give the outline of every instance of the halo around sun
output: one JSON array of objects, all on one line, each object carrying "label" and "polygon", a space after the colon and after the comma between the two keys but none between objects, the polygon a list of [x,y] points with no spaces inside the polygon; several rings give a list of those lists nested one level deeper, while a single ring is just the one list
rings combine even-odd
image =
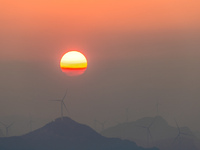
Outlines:
[{"label": "halo around sun", "polygon": [[65,53],[62,57],[60,61],[60,67],[64,73],[65,73],[70,76],[76,76],[80,75],[84,73],[87,67],[87,60],[85,56],[80,52],[76,51],[70,51],[66,53]]}]

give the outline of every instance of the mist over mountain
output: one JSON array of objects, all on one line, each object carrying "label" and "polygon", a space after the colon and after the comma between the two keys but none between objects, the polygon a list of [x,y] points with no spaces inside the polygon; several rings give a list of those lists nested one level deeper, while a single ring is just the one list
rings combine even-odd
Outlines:
[{"label": "mist over mountain", "polygon": [[145,147],[150,147],[155,146],[162,150],[199,150],[200,141],[188,127],[179,127],[178,123],[176,122],[177,123],[177,127],[170,126],[165,119],[160,116],[157,116],[153,117],[145,117],[132,122],[128,122],[122,123],[112,127],[108,128],[101,132],[102,135],[108,137],[117,137],[123,139],[127,139],[135,142],[139,145]]},{"label": "mist over mountain", "polygon": [[138,146],[133,142],[127,140],[123,140],[116,138],[107,138],[99,134],[89,127],[85,125],[78,123],[67,117],[59,118],[54,121],[49,123],[43,127],[22,136],[9,137],[5,138],[0,138],[0,149],[3,150],[57,150],[55,149],[62,150],[98,150],[159,150],[156,148],[143,148]]}]

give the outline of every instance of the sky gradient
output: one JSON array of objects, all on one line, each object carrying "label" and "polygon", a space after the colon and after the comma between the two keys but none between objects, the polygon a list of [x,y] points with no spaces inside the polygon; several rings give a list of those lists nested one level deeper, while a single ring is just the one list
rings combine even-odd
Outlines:
[{"label": "sky gradient", "polygon": [[[0,79],[1,82],[0,87],[1,91],[0,98],[0,117],[5,118],[9,116],[28,116],[30,112],[35,118],[41,117],[49,120],[58,117],[60,113],[59,109],[59,105],[49,102],[49,100],[62,98],[67,88],[69,89],[69,98],[66,103],[71,113],[72,118],[86,124],[93,125],[94,118],[101,121],[108,120],[107,126],[111,126],[117,121],[121,122],[125,121],[126,108],[129,109],[130,117],[130,121],[146,116],[152,116],[156,115],[156,103],[159,102],[159,113],[171,124],[175,126],[174,118],[177,119],[180,125],[187,126],[194,130],[200,130],[200,121],[199,117],[200,111],[200,96],[199,92],[200,84],[200,41],[200,2],[196,0],[105,0],[98,1],[80,0],[66,1],[68,0],[28,0],[1,0],[0,13],[0,66],[1,70]],[[86,71],[83,75],[76,77],[68,77],[61,70],[59,65],[62,56],[66,51],[76,49],[81,51],[86,57],[88,61],[88,67]]]}]

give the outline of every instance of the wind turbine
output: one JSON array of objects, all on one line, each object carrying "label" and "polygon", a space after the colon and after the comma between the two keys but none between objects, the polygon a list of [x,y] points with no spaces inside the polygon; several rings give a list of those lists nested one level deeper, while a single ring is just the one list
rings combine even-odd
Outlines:
[{"label": "wind turbine", "polygon": [[150,143],[150,137],[153,141],[153,137],[151,133],[150,129],[155,121],[155,119],[153,119],[151,123],[147,126],[141,125],[136,125],[139,127],[146,129],[147,133],[147,140],[149,146]]},{"label": "wind turbine", "polygon": [[175,120],[178,131],[178,133],[176,137],[174,139],[172,143],[173,144],[178,140],[182,138],[182,136],[189,136],[190,134],[182,132],[176,120]]},{"label": "wind turbine", "polygon": [[69,113],[69,112],[64,102],[64,100],[67,94],[67,90],[65,93],[65,94],[62,99],[54,100],[50,100],[53,101],[60,102],[61,112],[61,117],[63,121],[63,106],[65,108],[68,113]]},{"label": "wind turbine", "polygon": [[8,137],[8,133],[10,128],[14,123],[13,121],[11,124],[6,124],[2,122],[0,122],[5,128],[6,130],[6,137]]},{"label": "wind turbine", "polygon": [[108,121],[105,121],[101,122],[97,121],[102,127],[102,132],[105,128],[105,123]]},{"label": "wind turbine", "polygon": [[31,133],[32,131],[32,125],[34,121],[32,120],[32,116],[33,115],[29,114],[29,120],[28,124],[30,131]]}]

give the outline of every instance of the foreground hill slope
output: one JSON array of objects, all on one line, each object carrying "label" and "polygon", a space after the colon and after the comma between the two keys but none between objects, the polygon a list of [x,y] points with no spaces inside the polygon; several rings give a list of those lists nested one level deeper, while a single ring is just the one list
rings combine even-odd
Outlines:
[{"label": "foreground hill slope", "polygon": [[115,138],[107,138],[102,136],[86,125],[80,124],[67,117],[62,118],[64,119],[59,118],[52,122],[39,129],[25,135],[21,136],[14,137],[0,138],[0,150],[159,150],[156,148],[150,148],[146,149],[146,148],[139,147],[133,142],[127,140],[123,140]]}]

